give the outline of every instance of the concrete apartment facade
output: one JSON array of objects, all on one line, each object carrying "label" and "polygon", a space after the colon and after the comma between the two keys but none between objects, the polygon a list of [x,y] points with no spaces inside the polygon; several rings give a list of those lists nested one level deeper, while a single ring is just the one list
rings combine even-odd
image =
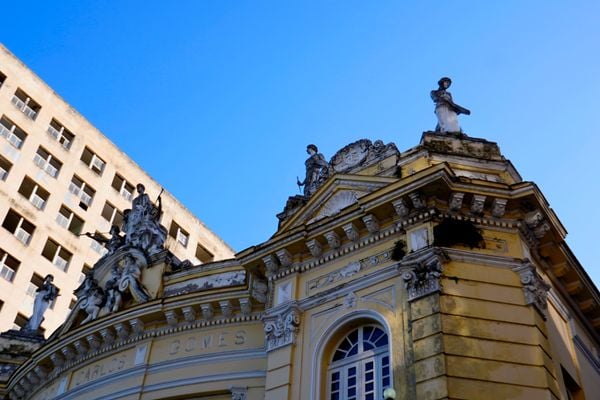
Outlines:
[{"label": "concrete apartment facade", "polygon": [[[417,146],[400,153],[394,144],[361,140],[343,147],[325,164],[326,174],[312,176],[308,195],[290,197],[282,213],[278,230],[269,240],[240,252],[230,259],[201,265],[171,265],[168,249],[156,255],[145,255],[142,249],[123,246],[95,264],[91,278],[78,293],[78,304],[62,326],[44,343],[13,335],[0,335],[0,391],[10,400],[86,399],[121,400],[245,400],[524,399],[595,399],[600,391],[600,295],[564,241],[566,232],[535,183],[524,181],[495,143],[454,134],[426,132]],[[126,274],[131,286],[119,292],[119,309],[101,308],[103,295],[114,290],[114,278]],[[31,349],[28,356],[13,350],[17,344]],[[135,298],[141,287],[149,294],[141,302]],[[137,265],[139,275],[129,273],[131,265]],[[309,160],[324,158],[314,153]]]},{"label": "concrete apartment facade", "polygon": [[[83,281],[83,272],[90,269],[105,251],[101,244],[81,234],[88,232],[107,233],[112,224],[120,225],[124,210],[130,208],[136,185],[141,182],[154,202],[161,191],[160,185],[4,47],[0,45],[0,225],[0,332],[23,324],[31,313],[35,292],[46,274],[53,274],[55,283],[60,289],[60,295],[51,309],[47,312],[42,327],[51,332],[63,322],[74,302],[73,292]],[[196,264],[232,257],[233,251],[167,191],[162,196],[163,224],[169,231],[166,247],[178,258]]]}]

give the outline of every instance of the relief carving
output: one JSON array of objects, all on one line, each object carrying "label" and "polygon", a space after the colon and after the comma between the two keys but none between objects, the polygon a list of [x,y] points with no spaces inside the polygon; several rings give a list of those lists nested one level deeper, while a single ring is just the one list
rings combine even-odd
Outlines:
[{"label": "relief carving", "polygon": [[300,324],[300,315],[301,310],[295,305],[291,305],[278,314],[263,317],[265,336],[267,347],[267,352],[287,345],[294,344]]}]

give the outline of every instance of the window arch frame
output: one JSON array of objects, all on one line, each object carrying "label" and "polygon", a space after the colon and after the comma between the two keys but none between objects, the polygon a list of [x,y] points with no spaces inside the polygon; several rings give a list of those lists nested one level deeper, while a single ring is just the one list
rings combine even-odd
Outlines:
[{"label": "window arch frame", "polygon": [[327,387],[328,377],[329,361],[333,354],[331,351],[337,343],[354,329],[364,325],[375,325],[382,329],[388,337],[388,351],[390,359],[390,387],[394,387],[394,370],[393,365],[394,355],[394,345],[392,341],[391,328],[387,320],[378,312],[374,310],[354,310],[335,318],[322,329],[313,351],[312,366],[312,388],[310,394],[310,400],[318,400],[326,398],[328,391]]}]

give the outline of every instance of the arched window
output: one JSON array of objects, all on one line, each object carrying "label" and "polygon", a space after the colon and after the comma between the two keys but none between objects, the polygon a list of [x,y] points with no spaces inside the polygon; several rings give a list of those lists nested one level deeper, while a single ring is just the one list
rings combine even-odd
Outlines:
[{"label": "arched window", "polygon": [[328,376],[328,400],[383,400],[383,390],[391,386],[389,347],[387,334],[379,327],[372,325],[365,325],[353,330],[341,340],[335,349],[327,372]]}]

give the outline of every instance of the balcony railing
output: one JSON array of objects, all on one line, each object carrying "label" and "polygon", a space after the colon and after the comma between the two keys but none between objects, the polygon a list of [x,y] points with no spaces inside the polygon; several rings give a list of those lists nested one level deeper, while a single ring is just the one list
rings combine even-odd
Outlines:
[{"label": "balcony railing", "polygon": [[189,238],[190,237],[186,235],[180,231],[178,231],[177,234],[177,241],[183,245],[183,246],[187,246]]},{"label": "balcony railing", "polygon": [[72,181],[69,185],[68,190],[70,192],[74,195],[77,196],[79,196],[81,191],[81,188],[74,183]]},{"label": "balcony railing", "polygon": [[10,282],[12,282],[13,278],[15,274],[15,270],[14,270],[8,266],[1,262],[0,263],[0,277],[1,277]]},{"label": "balcony railing", "polygon": [[34,193],[35,194],[32,194],[29,200],[35,207],[42,210],[45,204],[45,200],[41,197]]},{"label": "balcony railing", "polygon": [[71,141],[64,136],[63,132],[58,130],[51,125],[49,125],[47,130],[48,134],[54,138],[56,140],[61,143],[62,147],[67,150],[70,149],[71,143]]},{"label": "balcony railing", "polygon": [[69,192],[70,192],[74,195],[79,197],[84,204],[88,206],[90,205],[92,201],[92,197],[88,194],[84,192],[81,188],[76,185],[75,183],[71,182],[68,188]]},{"label": "balcony railing", "polygon": [[30,283],[26,291],[26,295],[27,295],[31,297],[35,297],[36,292],[38,288],[34,283]]},{"label": "balcony railing", "polygon": [[92,201],[92,197],[83,191],[81,191],[80,196],[81,201],[87,206],[89,206],[90,205]]},{"label": "balcony railing", "polygon": [[120,193],[123,197],[129,201],[133,200],[132,199],[132,193],[128,191],[124,186],[120,191]]},{"label": "balcony railing", "polygon": [[33,120],[37,117],[37,112],[30,107],[23,101],[16,96],[13,96],[12,100],[11,101],[15,106],[27,116]]},{"label": "balcony railing", "polygon": [[92,159],[92,166],[94,167],[101,172],[102,172],[105,164],[105,162],[103,161],[95,155],[94,155]]},{"label": "balcony railing", "polygon": [[14,146],[14,147],[19,148],[22,146],[23,140],[20,138],[10,129],[1,124],[0,125],[0,136],[4,137],[10,143]]},{"label": "balcony railing", "polygon": [[58,169],[50,164],[47,160],[43,159],[40,155],[36,153],[34,156],[34,162],[39,168],[43,170],[51,176],[56,177],[58,173]]},{"label": "balcony railing", "polygon": [[70,223],[70,219],[59,212],[57,215],[56,220],[57,223],[61,226],[67,229]]},{"label": "balcony railing", "polygon": [[66,271],[68,265],[68,261],[64,259],[58,255],[56,255],[55,260],[54,258],[53,264],[63,271]]},{"label": "balcony railing", "polygon": [[107,251],[102,244],[97,241],[93,239],[92,239],[90,247],[99,254],[104,255]]},{"label": "balcony railing", "polygon": [[24,230],[24,229],[20,227],[16,229],[14,234],[16,238],[24,244],[26,245],[28,244],[31,237],[31,234]]}]

